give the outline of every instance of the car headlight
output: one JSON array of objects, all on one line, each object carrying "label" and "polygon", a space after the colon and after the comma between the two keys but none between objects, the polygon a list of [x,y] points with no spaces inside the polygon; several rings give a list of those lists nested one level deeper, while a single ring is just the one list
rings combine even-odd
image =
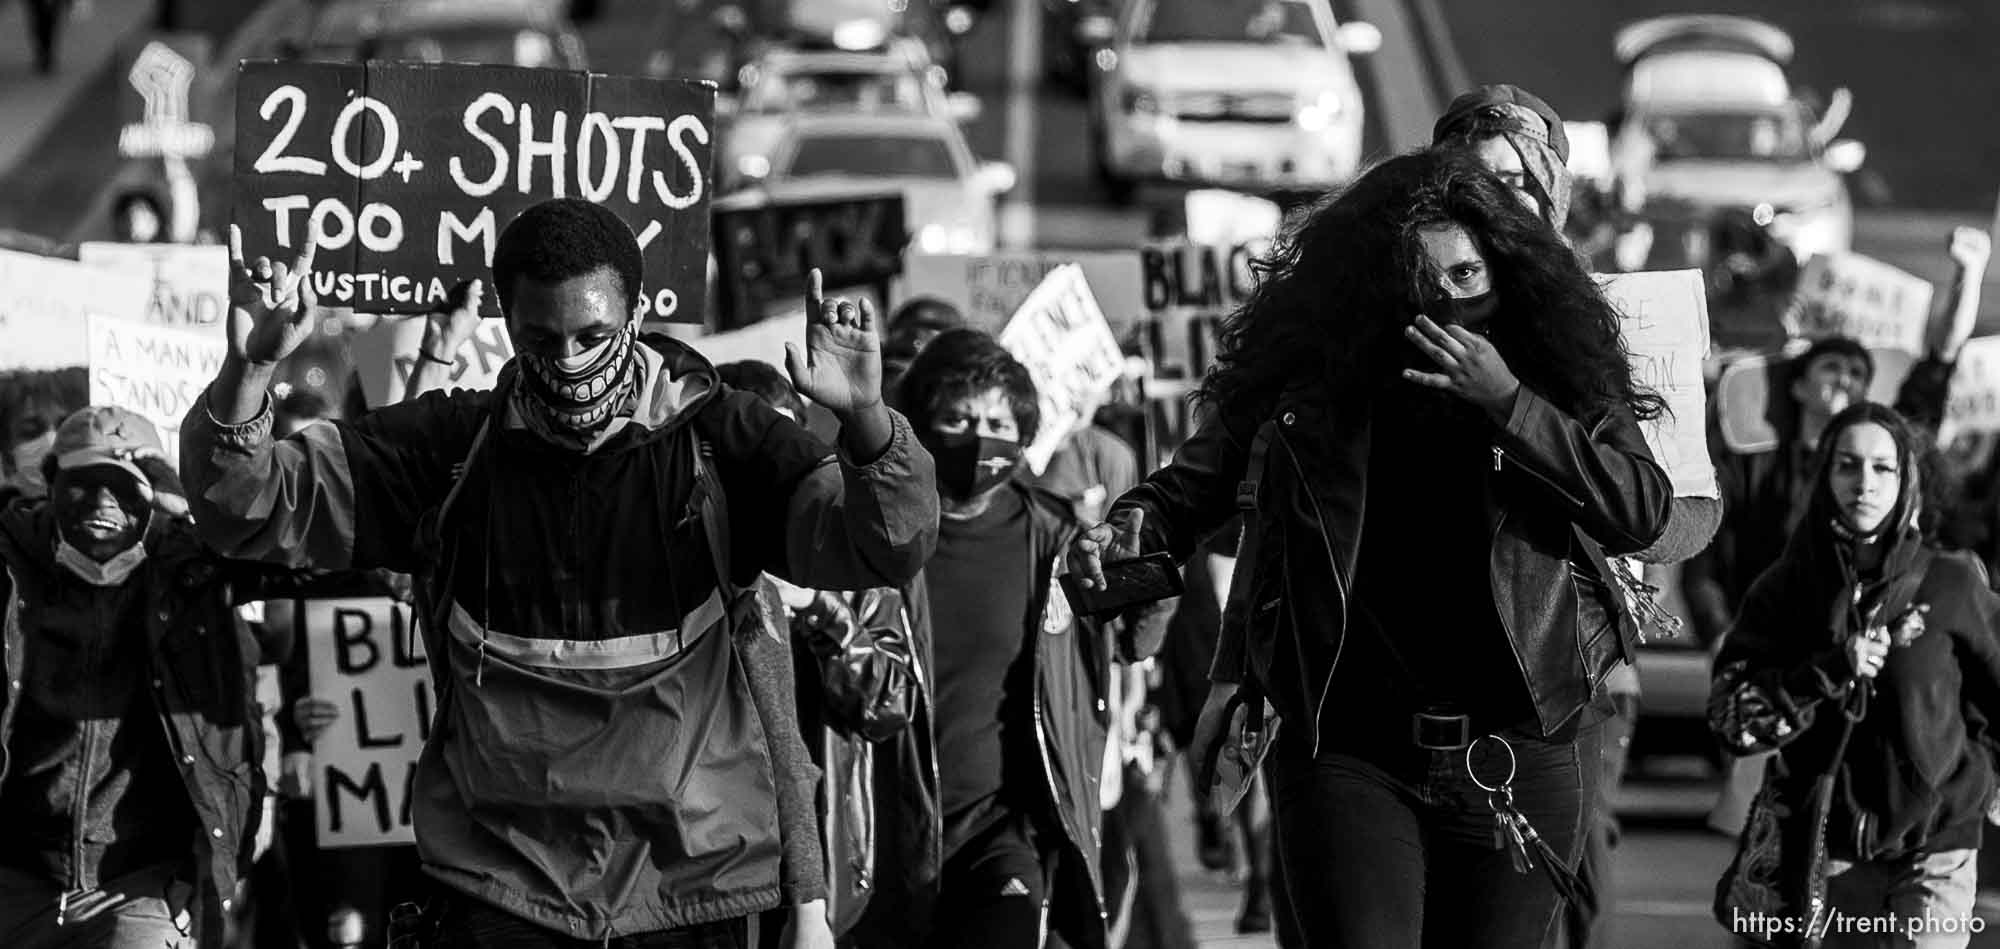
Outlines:
[{"label": "car headlight", "polygon": [[1160,115],[1161,111],[1159,99],[1152,91],[1138,87],[1129,87],[1124,90],[1122,103],[1125,112],[1134,115]]},{"label": "car headlight", "polygon": [[770,162],[766,156],[759,154],[747,154],[740,157],[737,162],[737,171],[744,179],[758,180],[767,176],[770,171]]},{"label": "car headlight", "polygon": [[853,51],[865,51],[872,50],[882,45],[888,39],[886,29],[880,21],[869,19],[858,19],[844,22],[834,28],[831,38],[835,46],[842,50]]},{"label": "car headlight", "polygon": [[946,228],[939,224],[929,224],[922,227],[919,232],[917,242],[921,252],[929,254],[939,254],[947,251],[949,242],[949,236]]},{"label": "car headlight", "polygon": [[1300,128],[1309,132],[1319,132],[1330,128],[1343,111],[1344,103],[1340,95],[1332,91],[1324,91],[1315,96],[1307,98],[1296,113],[1295,120]]}]

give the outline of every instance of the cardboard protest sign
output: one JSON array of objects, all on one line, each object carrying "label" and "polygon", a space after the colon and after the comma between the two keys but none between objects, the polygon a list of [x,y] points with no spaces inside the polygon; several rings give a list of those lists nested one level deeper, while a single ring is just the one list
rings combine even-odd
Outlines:
[{"label": "cardboard protest sign", "polygon": [[299,620],[305,632],[310,693],[339,707],[339,717],[313,744],[315,819],[319,846],[329,848],[414,843],[411,815],[414,770],[432,722],[433,697],[422,637],[418,634],[409,607],[387,597],[303,600]]},{"label": "cardboard protest sign", "polygon": [[[235,222],[243,228],[246,252],[280,259],[295,255],[315,226],[322,235],[314,282],[322,304],[376,312],[429,312],[462,280],[487,277],[497,235],[525,208],[552,197],[581,197],[615,211],[636,234],[644,256],[643,318],[700,323],[705,303],[714,93],[709,84],[512,67],[374,62],[358,64],[254,62],[245,64],[238,77]],[[498,315],[498,297],[488,293],[485,314]]]},{"label": "cardboard protest sign", "polygon": [[0,249],[0,370],[76,368],[87,365],[86,316],[93,314],[112,319],[143,322],[151,295],[151,281],[145,274],[102,270],[69,260]]},{"label": "cardboard protest sign", "polygon": [[1892,349],[1919,355],[1924,351],[1934,289],[1929,282],[1883,262],[1855,253],[1816,254],[1807,264],[1798,284],[1796,306],[1786,314],[1786,330],[1796,337],[1813,338],[1835,335],[1852,337],[1871,349]]},{"label": "cardboard protest sign", "polygon": [[1040,422],[1036,440],[1023,454],[1038,475],[1069,433],[1083,421],[1122,370],[1124,356],[1087,283],[1080,266],[1068,263],[1051,272],[1030,296],[997,339],[1028,369],[1034,380],[1039,398]]},{"label": "cardboard protest sign", "polygon": [[1971,339],[1962,348],[1951,379],[1944,420],[1939,436],[1939,443],[1946,446],[1957,435],[2000,432],[2000,336]]},{"label": "cardboard protest sign", "polygon": [[1153,439],[1161,447],[1177,445],[1193,430],[1192,411],[1186,399],[1213,363],[1220,350],[1221,323],[1249,298],[1255,283],[1250,263],[1263,249],[1263,241],[1230,246],[1178,243],[1147,246],[1141,249],[1142,301],[1148,312],[1147,321],[1139,328],[1138,342],[1153,371],[1145,386],[1151,400]]},{"label": "cardboard protest sign", "polygon": [[715,211],[714,238],[717,269],[717,330],[733,330],[764,320],[774,301],[803,297],[809,270],[821,269],[825,290],[886,283],[902,271],[902,253],[909,239],[901,194],[837,199],[781,202],[733,199]]},{"label": "cardboard protest sign", "polygon": [[1621,328],[1629,352],[1634,384],[1660,395],[1667,403],[1667,413],[1640,425],[1656,461],[1670,475],[1676,496],[1719,498],[1719,489],[1707,446],[1704,365],[1710,346],[1708,317],[1702,272],[1696,270],[1618,274],[1602,278],[1603,293],[1621,313]]},{"label": "cardboard protest sign", "polygon": [[85,265],[151,276],[153,286],[147,321],[161,325],[208,328],[220,333],[226,329],[228,309],[228,250],[219,245],[132,244],[109,242],[86,242],[79,246],[79,260]]},{"label": "cardboard protest sign", "polygon": [[1140,257],[1134,251],[1082,251],[1040,250],[971,255],[910,253],[906,258],[901,300],[928,295],[956,306],[972,327],[989,332],[998,332],[1051,272],[1070,262],[1079,265],[1114,335],[1122,340],[1146,315]]},{"label": "cardboard protest sign", "polygon": [[[378,407],[402,401],[407,384],[416,367],[426,317],[389,317],[352,336],[348,346],[369,407]],[[469,343],[462,348],[449,372],[447,388],[490,389],[496,386],[500,370],[515,354],[503,320],[482,320]]]},{"label": "cardboard protest sign", "polygon": [[125,83],[121,93],[121,111],[126,119],[117,144],[122,158],[201,158],[214,149],[215,129],[197,114],[198,97],[192,95],[194,85],[211,59],[212,40],[200,34],[176,34],[142,38],[122,58]]},{"label": "cardboard protest sign", "polygon": [[179,424],[207,386],[216,377],[228,345],[219,334],[109,318],[92,314],[86,318],[90,402],[95,405],[118,405],[142,415],[158,427],[170,460],[177,459]]}]

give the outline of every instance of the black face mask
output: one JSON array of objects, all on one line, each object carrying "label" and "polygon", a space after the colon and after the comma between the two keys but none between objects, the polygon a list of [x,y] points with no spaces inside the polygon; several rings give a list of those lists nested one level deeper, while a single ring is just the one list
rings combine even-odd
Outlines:
[{"label": "black face mask", "polygon": [[1461,325],[1471,329],[1482,329],[1497,311],[1499,301],[1494,291],[1490,290],[1478,295],[1460,298],[1440,298],[1427,311],[1433,320],[1442,326]]},{"label": "black face mask", "polygon": [[945,496],[962,501],[973,499],[1009,479],[1021,461],[1022,448],[1018,442],[970,435],[942,436],[927,433],[922,441],[934,458],[938,485]]}]

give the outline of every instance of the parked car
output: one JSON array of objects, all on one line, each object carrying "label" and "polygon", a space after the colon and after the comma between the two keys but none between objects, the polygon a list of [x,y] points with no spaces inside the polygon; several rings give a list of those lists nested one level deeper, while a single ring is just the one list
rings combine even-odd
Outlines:
[{"label": "parked car", "polygon": [[947,93],[940,72],[904,56],[880,52],[866,53],[780,49],[768,53],[742,70],[740,95],[719,97],[717,110],[723,121],[718,137],[717,168],[735,169],[744,156],[768,156],[792,119],[799,115],[835,114],[924,116],[966,122],[980,114],[980,101],[969,93]]},{"label": "parked car", "polygon": [[946,12],[923,0],[787,0],[784,18],[773,35],[786,44],[802,48],[828,48],[856,52],[880,51],[899,43],[920,45],[928,62],[943,69],[947,84],[955,79],[957,52],[954,34],[946,22]]},{"label": "parked car", "polygon": [[551,0],[356,0],[325,5],[312,17],[304,35],[285,42],[282,52],[289,58],[343,62],[378,60],[475,63],[580,70],[588,68],[582,40],[567,19],[565,6]]},{"label": "parked car", "polygon": [[1125,9],[1108,55],[1098,58],[1099,77],[1092,90],[1091,117],[1098,177],[1115,200],[1128,201],[1137,182],[1162,181],[1257,191],[1327,188],[1348,181],[1359,169],[1364,109],[1348,56],[1379,48],[1380,32],[1368,24],[1337,24],[1327,0],[1133,0]]},{"label": "parked car", "polygon": [[957,123],[932,115],[804,115],[790,121],[768,155],[746,154],[739,158],[732,186],[756,190],[777,201],[825,198],[898,191],[905,197],[906,219],[917,249],[929,253],[981,253],[996,246],[996,201],[1015,184],[1016,171],[1006,163],[976,161]]},{"label": "parked car", "polygon": [[1790,37],[1769,24],[1734,16],[1663,17],[1632,24],[1618,34],[1615,51],[1626,73],[1623,108],[1614,117],[1612,155],[1615,184],[1628,207],[1643,210],[1649,202],[1678,202],[1699,217],[1732,210],[1748,211],[1802,262],[1816,253],[1848,250],[1852,242],[1853,208],[1844,176],[1858,170],[1866,158],[1861,143],[1834,138],[1849,112],[1852,96],[1840,89],[1823,117],[1801,98],[1784,71],[1793,53]]}]

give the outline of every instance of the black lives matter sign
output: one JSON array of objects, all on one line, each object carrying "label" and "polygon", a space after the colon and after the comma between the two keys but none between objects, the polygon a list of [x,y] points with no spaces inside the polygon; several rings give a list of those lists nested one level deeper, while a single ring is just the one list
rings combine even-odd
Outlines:
[{"label": "black lives matter sign", "polygon": [[716,208],[714,226],[719,277],[717,329],[726,331],[761,321],[772,302],[800,296],[812,269],[820,269],[826,290],[884,283],[902,272],[904,249],[909,241],[902,195],[886,195],[827,200],[743,201],[729,199],[732,206]]},{"label": "black lives matter sign", "polygon": [[[487,277],[497,236],[523,209],[552,197],[580,197],[612,209],[633,229],[645,255],[644,318],[700,323],[705,294],[714,107],[713,85],[540,69],[439,64],[252,62],[241,67],[237,94],[234,222],[243,229],[246,251],[281,258],[295,253],[316,227],[322,238],[313,280],[322,303],[370,312],[429,312],[462,280]],[[486,315],[498,315],[497,295],[488,293]]]}]

